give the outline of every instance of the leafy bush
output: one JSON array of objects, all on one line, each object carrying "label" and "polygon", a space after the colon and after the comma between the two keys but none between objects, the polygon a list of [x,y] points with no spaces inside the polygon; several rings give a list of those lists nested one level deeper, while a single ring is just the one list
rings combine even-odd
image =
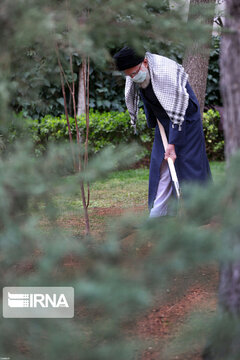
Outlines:
[{"label": "leafy bush", "polygon": [[[140,108],[137,126],[137,135],[135,135],[133,129],[130,125],[130,121],[128,112],[105,112],[101,113],[97,111],[90,111],[90,119],[89,140],[90,156],[107,146],[115,147],[120,144],[127,144],[132,142],[136,142],[142,146],[143,150],[139,154],[137,160],[141,160],[145,157],[150,158],[150,154],[154,137],[154,130],[148,128],[143,110]],[[38,156],[46,151],[49,142],[69,142],[68,129],[65,114],[58,117],[54,117],[48,115],[40,119],[22,118],[18,115],[11,126],[8,138],[8,142],[12,142],[17,138],[24,137],[26,133],[30,135],[35,145],[35,154]],[[209,159],[214,160],[224,160],[224,143],[223,134],[219,129],[219,123],[220,117],[219,113],[209,109],[208,113],[204,113],[203,125],[206,142],[206,146]],[[80,131],[82,143],[85,141],[86,129],[85,116],[78,117],[78,124]],[[73,138],[75,141],[76,137],[75,119],[70,117],[69,120]],[[23,121],[23,127],[19,128],[20,126]]]},{"label": "leafy bush", "polygon": [[206,148],[209,159],[214,160],[223,160],[224,158],[224,140],[223,131],[221,131],[219,127],[220,123],[220,116],[218,111],[215,111],[211,109],[204,113],[203,118],[203,126],[205,137]]},{"label": "leafy bush", "polygon": [[[139,154],[136,161],[140,160],[147,155],[149,157],[154,135],[154,130],[147,127],[144,112],[140,108],[137,129],[139,134],[135,135],[133,129],[130,125],[129,115],[128,112],[105,112],[101,113],[97,111],[90,111],[89,147],[90,156],[107,146],[115,147],[119,144],[127,144],[132,142],[136,142],[144,148]],[[35,154],[38,156],[46,151],[49,142],[69,142],[67,122],[64,114],[59,117],[54,117],[48,115],[40,119],[22,118],[19,114],[13,121],[9,130],[8,142],[13,143],[18,137],[24,137],[26,133],[30,135],[35,145]],[[86,128],[85,115],[78,117],[78,124],[81,136],[81,141],[85,142]],[[72,135],[74,140],[76,139],[76,131],[74,118],[69,118]]]},{"label": "leafy bush", "polygon": [[222,101],[219,87],[220,75],[219,63],[220,43],[220,36],[216,36],[212,38],[212,46],[210,54],[208,73],[207,84],[206,93],[205,106],[219,105],[221,106],[222,105]]}]

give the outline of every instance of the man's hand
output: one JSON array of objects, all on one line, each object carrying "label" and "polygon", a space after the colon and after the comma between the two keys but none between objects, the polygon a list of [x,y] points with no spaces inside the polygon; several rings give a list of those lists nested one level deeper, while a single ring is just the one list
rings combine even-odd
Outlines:
[{"label": "man's hand", "polygon": [[171,159],[172,157],[172,159],[174,163],[177,157],[175,151],[175,145],[171,144],[168,144],[166,150],[165,154],[165,158],[163,159],[167,160],[169,156]]}]

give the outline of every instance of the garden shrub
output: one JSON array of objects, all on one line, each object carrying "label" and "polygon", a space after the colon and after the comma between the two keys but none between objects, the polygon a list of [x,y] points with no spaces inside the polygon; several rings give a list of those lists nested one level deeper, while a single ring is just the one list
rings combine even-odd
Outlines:
[{"label": "garden shrub", "polygon": [[224,160],[224,137],[223,132],[220,128],[220,115],[218,111],[215,111],[211,109],[204,113],[203,118],[203,125],[204,133],[205,137],[206,149],[208,156],[209,159],[214,160]]},{"label": "garden shrub", "polygon": [[216,36],[212,37],[212,44],[210,54],[209,65],[208,70],[207,83],[205,101],[205,107],[210,107],[215,106],[217,105],[222,106],[222,100],[221,96],[219,82],[220,84],[220,74],[219,61],[220,55],[219,57],[220,51],[220,38],[219,36]]},{"label": "garden shrub", "polygon": [[[145,116],[141,108],[139,111],[137,130],[136,136],[133,129],[130,125],[130,120],[128,112],[105,112],[101,113],[97,111],[90,111],[89,122],[89,150],[90,156],[107,146],[115,147],[120,144],[128,144],[132,142],[136,142],[141,145],[143,149],[136,158],[136,161],[140,160],[146,156],[150,156],[151,149],[154,136],[154,130],[147,127]],[[40,119],[23,118],[19,113],[9,128],[8,142],[12,143],[15,139],[20,137],[27,133],[32,139],[35,145],[35,154],[38,155],[44,153],[49,142],[68,142],[69,139],[67,123],[65,115],[55,117],[48,115]],[[85,115],[77,117],[81,136],[81,141],[85,142],[86,128]],[[76,140],[75,119],[70,117],[69,119],[73,140]],[[24,124],[21,127],[20,122]]]},{"label": "garden shrub", "polygon": [[[105,147],[109,145],[113,147],[123,143],[127,144],[134,141],[141,145],[143,149],[139,155],[137,161],[146,157],[150,158],[150,154],[154,137],[154,129],[148,128],[143,110],[140,108],[137,125],[137,135],[135,135],[133,129],[130,125],[130,120],[128,112],[122,112],[114,111],[101,113],[97,111],[90,111],[89,137],[89,150],[90,156],[98,152]],[[69,140],[67,123],[65,115],[55,117],[48,115],[40,119],[22,118],[18,115],[9,132],[8,142],[13,142],[17,137],[21,137],[21,133],[26,133],[30,135],[35,145],[35,154],[38,155],[44,153],[49,142],[68,142]],[[207,152],[210,160],[223,160],[224,156],[224,144],[223,135],[219,128],[219,123],[220,117],[219,113],[211,110],[204,114],[203,125],[205,135]],[[84,115],[77,118],[81,136],[81,141],[85,142],[86,130],[85,116]],[[69,120],[73,138],[75,141],[76,137],[75,119],[70,117]],[[24,125],[21,129],[16,125],[23,121]]]}]

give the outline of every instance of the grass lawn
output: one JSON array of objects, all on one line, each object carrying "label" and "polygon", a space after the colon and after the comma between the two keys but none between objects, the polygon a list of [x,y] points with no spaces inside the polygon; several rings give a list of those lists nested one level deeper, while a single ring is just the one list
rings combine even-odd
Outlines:
[{"label": "grass lawn", "polygon": [[[91,185],[91,194],[89,212],[94,208],[123,208],[142,207],[147,209],[148,182],[149,170],[147,167],[142,169],[137,169],[120,171],[112,173],[108,178],[97,182]],[[64,197],[58,197],[57,200],[60,206],[62,215],[70,212],[76,215],[82,213],[82,207],[80,191],[74,198]],[[210,164],[214,181],[219,181],[224,174],[225,170],[225,162],[211,162]]]}]

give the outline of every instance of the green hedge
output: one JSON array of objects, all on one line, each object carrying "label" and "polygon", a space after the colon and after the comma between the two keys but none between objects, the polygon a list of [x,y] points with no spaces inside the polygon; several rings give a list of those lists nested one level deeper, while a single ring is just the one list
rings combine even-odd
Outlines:
[{"label": "green hedge", "polygon": [[224,140],[223,131],[220,130],[220,115],[218,111],[215,111],[211,109],[204,113],[203,118],[203,126],[205,137],[206,149],[208,156],[210,160],[224,160]]},{"label": "green hedge", "polygon": [[[135,136],[133,129],[130,125],[129,113],[125,112],[102,112],[104,113],[90,111],[89,142],[89,149],[90,155],[97,152],[108,145],[115,146],[122,143],[129,143],[134,141],[142,145],[143,151],[137,156],[137,160],[142,159],[150,153],[154,136],[154,129],[147,128],[145,116],[140,108],[137,128],[139,132]],[[13,142],[16,137],[27,136],[31,136],[35,144],[35,153],[38,155],[46,150],[49,141],[65,142],[69,141],[68,129],[65,114],[58,117],[53,117],[48,115],[40,119],[23,118],[19,114],[10,128],[8,142]],[[84,143],[86,132],[86,128],[85,115],[78,118],[78,124],[80,131],[82,140]],[[72,135],[74,140],[76,139],[76,130],[74,118],[69,118]],[[23,126],[17,126],[21,122]]]},{"label": "green hedge", "polygon": [[[89,141],[90,155],[97,152],[108,145],[115,146],[121,143],[128,143],[135,141],[142,145],[144,150],[139,155],[138,160],[150,155],[154,134],[154,130],[147,127],[144,111],[140,108],[137,129],[138,134],[134,135],[133,129],[130,125],[130,120],[128,112],[90,112],[90,122]],[[35,151],[37,155],[45,151],[49,141],[69,141],[67,124],[65,116],[55,117],[48,115],[40,119],[24,119],[24,127],[20,130],[15,126],[20,120],[19,116],[12,126],[9,135],[9,142],[13,142],[16,137],[20,137],[21,133],[30,135],[35,143]],[[223,136],[218,129],[219,123],[219,113],[209,110],[204,116],[203,124],[208,155],[210,160],[223,160],[224,145]],[[78,124],[83,142],[85,138],[86,130],[85,117],[82,116],[78,118]],[[76,140],[76,131],[74,118],[70,118],[70,124],[73,137]]]}]

